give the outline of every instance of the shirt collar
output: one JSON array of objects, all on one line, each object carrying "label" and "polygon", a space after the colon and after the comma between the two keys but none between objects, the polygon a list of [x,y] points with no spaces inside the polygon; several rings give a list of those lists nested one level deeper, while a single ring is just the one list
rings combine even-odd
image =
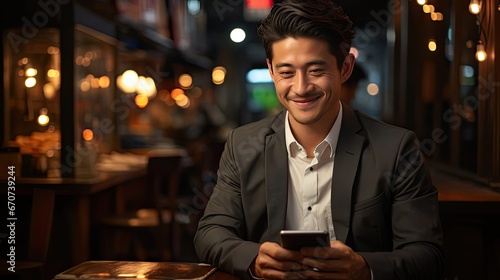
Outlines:
[{"label": "shirt collar", "polygon": [[[342,102],[339,101],[340,109],[335,122],[330,131],[323,141],[316,148],[320,147],[325,142],[330,145],[330,158],[334,155],[338,141],[342,120],[343,111]],[[289,156],[292,155],[291,151],[292,144],[300,145],[296,140],[291,130],[288,117],[289,113],[287,110],[285,118],[285,135],[286,145],[287,151]]]}]

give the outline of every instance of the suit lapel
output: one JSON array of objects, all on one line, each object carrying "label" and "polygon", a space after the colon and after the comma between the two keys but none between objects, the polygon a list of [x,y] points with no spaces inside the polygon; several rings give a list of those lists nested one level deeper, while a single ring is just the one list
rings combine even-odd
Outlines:
[{"label": "suit lapel", "polygon": [[[268,232],[269,236],[264,236],[266,240],[268,238],[279,237],[279,231],[284,228],[286,213],[288,181],[288,160],[286,148],[284,129],[284,114],[272,125],[275,133],[266,137],[265,160],[265,171],[267,198]],[[279,240],[274,240],[275,242],[279,242]]]},{"label": "suit lapel", "polygon": [[345,243],[349,231],[352,206],[352,202],[351,198],[353,185],[365,138],[357,133],[361,127],[354,113],[351,109],[344,105],[342,121],[342,125],[336,150],[332,188],[332,213],[334,224],[336,239]]}]

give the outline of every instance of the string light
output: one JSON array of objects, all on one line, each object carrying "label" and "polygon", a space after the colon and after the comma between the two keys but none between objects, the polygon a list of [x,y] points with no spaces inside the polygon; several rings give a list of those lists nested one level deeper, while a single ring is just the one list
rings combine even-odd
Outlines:
[{"label": "string light", "polygon": [[478,61],[482,62],[482,61],[486,60],[487,56],[487,54],[485,50],[484,43],[483,45],[482,41],[478,41],[478,42],[476,46],[476,52],[475,56]]},{"label": "string light", "polygon": [[429,39],[428,45],[428,49],[432,52],[436,51],[437,49],[437,45],[436,41],[431,39],[430,41]]},{"label": "string light", "polygon": [[482,4],[480,0],[471,0],[470,4],[469,5],[469,10],[471,13],[476,15],[480,13],[481,11],[481,4]]},{"label": "string light", "polygon": [[426,4],[422,6],[422,8],[424,12],[424,13],[428,13],[429,14],[435,11],[435,7],[432,5],[428,5]]},{"label": "string light", "polygon": [[431,15],[431,19],[434,21],[442,21],[443,19],[443,14],[439,12],[432,12]]},{"label": "string light", "polygon": [[[481,13],[482,5],[482,1],[480,0],[471,0],[470,4],[469,5],[469,10],[472,14],[476,15],[478,23],[479,31],[478,29],[479,35],[479,39],[476,45],[476,50],[475,57],[477,61],[482,62],[486,60],[487,58],[487,53],[485,50],[485,44],[488,44],[487,43],[487,35],[483,27],[483,24],[484,14],[482,18],[479,18],[479,14]],[[485,43],[481,40],[481,37],[483,37]]]}]

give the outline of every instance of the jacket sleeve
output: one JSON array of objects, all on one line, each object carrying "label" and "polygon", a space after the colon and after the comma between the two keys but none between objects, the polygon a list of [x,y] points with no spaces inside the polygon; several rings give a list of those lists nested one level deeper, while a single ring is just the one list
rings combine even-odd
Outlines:
[{"label": "jacket sleeve", "polygon": [[360,252],[369,265],[373,273],[374,279],[443,279],[443,265],[444,259],[442,249],[442,233],[438,205],[438,192],[432,183],[429,175],[424,165],[424,158],[422,154],[416,137],[413,132],[408,132],[402,139],[392,173],[388,177],[392,200],[392,212],[391,216],[393,237],[393,252]]},{"label": "jacket sleeve", "polygon": [[198,256],[202,262],[205,262],[217,267],[222,270],[238,276],[243,279],[248,279],[248,268],[257,255],[260,244],[258,243],[245,240],[246,233],[245,222],[241,197],[241,185],[239,173],[239,168],[234,156],[233,137],[233,132],[228,137],[224,151],[221,157],[217,183],[205,209],[204,215],[200,220],[197,231],[194,238],[194,243]]}]

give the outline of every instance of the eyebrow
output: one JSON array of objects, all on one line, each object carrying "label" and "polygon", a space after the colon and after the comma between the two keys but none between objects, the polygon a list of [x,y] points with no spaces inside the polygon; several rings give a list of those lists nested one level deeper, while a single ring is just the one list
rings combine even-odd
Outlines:
[{"label": "eyebrow", "polygon": [[[306,64],[307,67],[314,65],[321,65],[323,66],[328,64],[325,61],[321,60],[315,60],[307,63]],[[291,67],[294,66],[290,63],[277,63],[275,66],[275,68],[287,67]]]}]

